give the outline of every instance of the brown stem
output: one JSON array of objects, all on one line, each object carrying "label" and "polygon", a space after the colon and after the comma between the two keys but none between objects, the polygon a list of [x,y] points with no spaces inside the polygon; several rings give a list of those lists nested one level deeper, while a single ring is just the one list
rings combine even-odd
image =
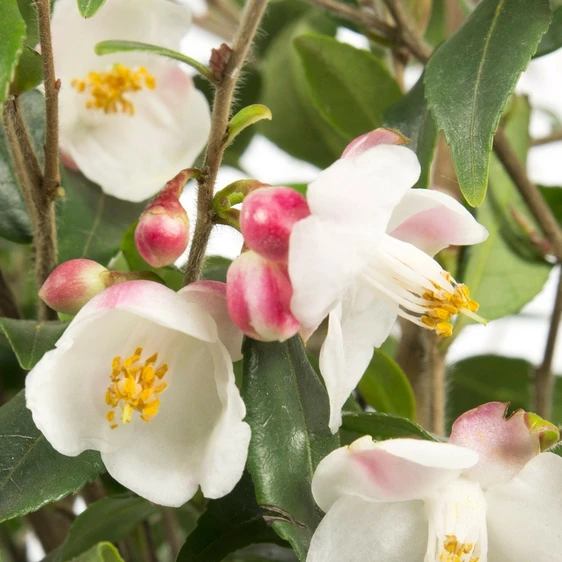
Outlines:
[{"label": "brown stem", "polygon": [[255,34],[267,5],[267,0],[248,0],[229,58],[222,71],[216,90],[212,114],[211,129],[204,163],[198,183],[197,218],[192,245],[188,260],[184,282],[186,285],[199,279],[204,259],[206,249],[213,225],[213,198],[216,179],[225,148],[225,142],[235,87]]},{"label": "brown stem", "polygon": [[429,376],[431,380],[432,398],[431,417],[429,427],[430,431],[438,435],[445,435],[445,418],[446,396],[446,384],[445,355],[440,348],[439,343],[439,339],[433,332],[426,332],[427,344],[427,367]]},{"label": "brown stem", "polygon": [[532,146],[538,146],[551,143],[556,142],[562,141],[562,130],[559,130],[543,137],[540,137],[532,139]]},{"label": "brown stem", "polygon": [[8,318],[12,318],[17,319],[22,317],[14,297],[13,293],[6,280],[1,270],[0,271],[0,316]]},{"label": "brown stem", "polygon": [[67,518],[63,515],[59,513],[51,506],[47,506],[36,512],[28,514],[26,518],[31,525],[44,550],[48,553],[54,550],[64,542],[71,526]]},{"label": "brown stem", "polygon": [[146,551],[148,555],[148,559],[152,562],[159,562],[158,557],[156,553],[156,547],[150,524],[146,520],[142,524],[142,530],[144,538],[146,545]]},{"label": "brown stem", "polygon": [[554,382],[554,377],[552,371],[552,365],[559,327],[562,316],[562,270],[559,277],[555,302],[550,322],[548,335],[543,358],[541,365],[536,369],[534,381],[535,385],[535,412],[542,417],[547,419],[551,416],[552,408],[552,397]]},{"label": "brown stem", "polygon": [[170,508],[164,507],[162,510],[163,523],[167,540],[170,547],[173,561],[175,560],[181,548],[182,544],[181,538],[178,532],[178,528],[174,510]]}]

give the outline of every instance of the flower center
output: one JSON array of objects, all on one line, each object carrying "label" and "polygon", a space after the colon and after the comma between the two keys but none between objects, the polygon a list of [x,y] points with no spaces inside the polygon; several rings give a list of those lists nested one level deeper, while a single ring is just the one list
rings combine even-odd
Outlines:
[{"label": "flower center", "polygon": [[112,360],[112,370],[110,376],[110,382],[105,395],[106,404],[112,408],[106,413],[106,418],[110,425],[111,429],[115,429],[119,426],[116,422],[116,410],[119,406],[121,410],[120,419],[123,424],[131,422],[133,412],[137,411],[143,421],[148,422],[158,413],[160,404],[158,395],[166,389],[167,383],[161,381],[169,369],[166,363],[156,367],[158,356],[157,352],[149,357],[141,364],[140,360],[143,351],[141,347],[135,349],[135,353],[124,360],[119,355]]},{"label": "flower center", "polygon": [[91,72],[83,79],[73,79],[70,84],[80,93],[88,93],[90,97],[85,104],[85,108],[100,110],[107,114],[119,112],[134,116],[135,110],[134,104],[124,94],[140,91],[144,87],[151,90],[156,87],[156,79],[143,67],[135,69],[116,63],[109,72]]},{"label": "flower center", "polygon": [[479,562],[480,557],[472,557],[471,555],[474,551],[474,543],[463,543],[458,541],[455,535],[447,535],[443,543],[443,549],[439,557],[440,562]]}]

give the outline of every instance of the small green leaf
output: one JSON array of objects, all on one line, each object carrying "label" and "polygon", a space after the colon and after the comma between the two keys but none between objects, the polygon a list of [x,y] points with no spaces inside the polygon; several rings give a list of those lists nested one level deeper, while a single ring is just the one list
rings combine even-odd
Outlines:
[{"label": "small green leaf", "polygon": [[[498,125],[502,111],[522,72],[527,66],[550,22],[550,8],[548,0],[482,0],[460,28],[435,53],[427,64],[425,75],[426,97],[439,129],[443,131],[450,147],[460,187],[469,204],[477,207],[483,202],[486,192],[493,137]],[[517,49],[513,48],[513,38],[517,38]]]},{"label": "small green leaf", "polygon": [[359,384],[359,390],[365,401],[377,411],[406,417],[411,419],[415,419],[415,402],[413,392],[406,376],[397,363],[390,357],[377,349]]},{"label": "small green leaf", "polygon": [[65,562],[72,559],[102,541],[109,541],[114,542],[130,534],[142,521],[159,512],[158,508],[146,500],[129,494],[124,494],[104,498],[90,505],[87,510],[80,514],[73,523],[59,559]]},{"label": "small green leaf", "polygon": [[551,210],[558,221],[558,222],[562,224],[562,188],[558,187],[546,186],[540,186],[540,191]]},{"label": "small green leaf", "polygon": [[163,47],[141,42],[121,40],[106,40],[96,44],[95,49],[96,54],[101,55],[106,55],[121,52],[137,52],[135,51],[147,52],[176,60],[184,63],[190,66],[196,70],[203,76],[214,82],[211,71],[206,66],[192,58],[176,51]]},{"label": "small green leaf", "polygon": [[340,42],[333,38],[317,34],[298,36],[293,42],[301,58],[313,102],[324,118],[350,140],[382,125],[384,111],[399,100],[401,96],[400,89],[395,80],[381,62],[370,53]]},{"label": "small green leaf", "polygon": [[54,321],[42,322],[38,322],[34,320],[20,320],[16,319],[0,318],[0,330],[3,331],[16,355],[20,364],[23,369],[29,370],[33,368],[46,352],[53,348],[56,342],[62,335],[68,324]]},{"label": "small green leaf", "polygon": [[10,86],[10,93],[14,95],[19,95],[38,86],[43,80],[43,75],[42,58],[39,53],[27,45],[24,45],[15,73],[15,76]]},{"label": "small green leaf", "polygon": [[207,256],[205,259],[202,275],[202,279],[218,281],[225,283],[226,281],[227,270],[232,262],[230,259],[220,256]]},{"label": "small green leaf", "polygon": [[123,558],[120,555],[118,550],[110,543],[100,543],[78,557],[72,560],[72,562],[124,562]]},{"label": "small green leaf", "polygon": [[552,52],[562,47],[562,6],[555,9],[553,13],[552,21],[547,31],[543,37],[539,45],[535,54],[535,58],[543,56]]},{"label": "small green leaf", "polygon": [[106,0],[78,0],[78,7],[81,15],[85,18],[90,18],[96,14],[104,4]]},{"label": "small green leaf", "polygon": [[362,435],[370,435],[376,440],[382,440],[396,438],[416,438],[437,441],[434,437],[420,426],[414,422],[403,417],[384,413],[374,412],[364,412],[362,413],[344,413],[343,419],[342,429]]},{"label": "small green leaf", "polygon": [[93,481],[104,468],[98,452],[87,451],[76,457],[68,457],[60,454],[53,449],[33,423],[30,410],[26,409],[24,391],[0,408],[0,521],[23,515],[78,491],[87,483]]},{"label": "small green leaf", "polygon": [[[264,543],[276,543],[284,544],[266,522],[264,515],[269,514],[256,503],[254,487],[249,474],[245,473],[240,481],[231,493],[224,497],[210,502],[204,514],[199,517],[196,528],[187,538],[177,558],[177,562],[219,562],[225,559],[228,554],[253,544]],[[278,515],[270,512],[269,515]]]},{"label": "small green leaf", "polygon": [[331,435],[328,426],[329,408],[326,390],[309,362],[299,335],[283,343],[262,343],[246,338],[243,348],[244,366],[242,393],[247,409],[246,420],[252,428],[252,434],[247,465],[255,486],[258,504],[274,506],[285,513],[290,522],[276,521],[272,525],[277,534],[290,543],[301,561],[305,560],[311,537],[321,518],[311,493],[311,482],[314,471],[321,459],[338,446],[337,436]]},{"label": "small green leaf", "polygon": [[248,127],[262,120],[271,120],[272,116],[271,111],[265,105],[259,104],[253,104],[242,109],[231,119],[228,125],[228,136],[226,142],[226,146],[230,145],[241,132]]},{"label": "small green leaf", "polygon": [[423,75],[410,91],[397,103],[389,108],[384,115],[384,126],[397,130],[411,141],[407,146],[416,152],[422,168],[420,177],[414,187],[428,187],[430,183],[430,172],[437,140],[437,130],[431,113],[428,108],[424,93]]},{"label": "small green leaf", "polygon": [[26,35],[26,29],[24,21],[20,13],[16,0],[0,0],[0,14],[2,14],[0,21],[0,105],[7,98],[10,84],[14,77],[16,67],[23,48]]}]

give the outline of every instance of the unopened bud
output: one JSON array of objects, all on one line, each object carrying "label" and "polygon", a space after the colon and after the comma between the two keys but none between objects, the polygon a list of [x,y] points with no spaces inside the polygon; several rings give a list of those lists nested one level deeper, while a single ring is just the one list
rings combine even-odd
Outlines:
[{"label": "unopened bud", "polygon": [[286,262],[288,258],[289,240],[292,229],[296,222],[311,214],[305,197],[292,188],[280,186],[262,188],[252,191],[244,200],[240,217],[240,227],[247,247],[269,260],[280,262]]},{"label": "unopened bud", "polygon": [[233,322],[247,335],[257,340],[264,341],[284,341],[296,334],[300,328],[300,324],[292,314],[290,308],[292,293],[292,287],[284,264],[270,262],[251,250],[240,255],[230,266],[227,275],[227,303],[228,311]]},{"label": "unopened bud", "polygon": [[51,308],[58,312],[74,315],[92,298],[108,286],[102,275],[107,272],[106,268],[92,260],[84,259],[74,259],[63,263],[53,270],[39,290],[39,297]]},{"label": "unopened bud", "polygon": [[404,145],[410,141],[400,133],[392,129],[379,128],[368,133],[363,134],[355,139],[347,146],[342,154],[342,158],[353,159],[372,147],[383,144],[400,145]]},{"label": "unopened bud", "polygon": [[187,248],[189,241],[189,218],[179,199],[186,182],[195,175],[193,170],[184,170],[166,184],[163,190],[147,205],[140,218],[134,234],[135,245],[142,258],[153,267],[161,267],[169,265],[178,259]]}]

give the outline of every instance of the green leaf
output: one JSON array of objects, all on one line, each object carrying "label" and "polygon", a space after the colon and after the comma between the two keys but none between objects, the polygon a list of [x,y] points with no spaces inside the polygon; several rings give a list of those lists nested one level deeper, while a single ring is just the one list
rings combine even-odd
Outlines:
[{"label": "green leaf", "polygon": [[0,19],[0,105],[7,98],[9,90],[9,86],[14,77],[16,67],[23,48],[26,35],[26,30],[24,21],[20,13],[16,0],[0,0],[0,13],[2,16]]},{"label": "green leaf", "polygon": [[316,34],[299,36],[294,40],[294,44],[301,58],[313,102],[324,118],[350,140],[380,126],[383,120],[382,113],[401,98],[400,88],[395,80],[381,62],[370,53],[340,42],[333,38]]},{"label": "green leaf", "polygon": [[110,543],[100,543],[73,560],[72,562],[124,562],[115,546]]},{"label": "green leaf", "polygon": [[207,256],[205,259],[202,275],[202,279],[218,281],[225,283],[227,271],[233,260],[220,256]]},{"label": "green leaf", "polygon": [[342,429],[362,435],[370,435],[376,440],[382,440],[396,438],[416,438],[435,441],[436,439],[419,425],[412,421],[403,417],[384,413],[374,412],[364,412],[362,413],[344,413],[343,419]]},{"label": "green leaf", "polygon": [[[483,202],[486,192],[493,136],[497,128],[502,111],[522,72],[528,64],[550,22],[550,8],[548,0],[482,0],[455,34],[450,37],[435,53],[427,64],[425,75],[426,97],[439,129],[443,131],[450,147],[460,187],[469,204],[477,207]],[[515,37],[518,45],[514,50]]]},{"label": "green leaf", "polygon": [[65,561],[70,560],[102,541],[109,541],[114,542],[130,534],[142,521],[159,512],[158,508],[145,499],[128,494],[124,494],[104,498],[90,505],[87,510],[80,514],[74,522],[62,550],[59,560]]},{"label": "green leaf", "polygon": [[231,493],[224,497],[210,502],[204,514],[199,517],[196,528],[187,538],[177,558],[177,562],[220,562],[229,554],[252,544],[277,542],[284,545],[263,517],[268,513],[256,503],[254,487],[249,474],[245,473],[240,481]]},{"label": "green leaf", "polygon": [[244,129],[262,120],[271,120],[272,116],[271,111],[265,106],[261,104],[253,104],[242,109],[231,119],[228,125],[228,135],[226,143],[227,145],[231,144],[234,140]]},{"label": "green leaf", "polygon": [[[18,7],[26,27],[26,36],[25,43],[33,47],[39,43],[38,27],[37,22],[37,14],[34,2],[27,0],[17,0]],[[52,6],[54,2],[52,0],[51,5]]]},{"label": "green leaf", "polygon": [[22,320],[16,319],[0,318],[0,329],[3,331],[16,355],[22,368],[28,370],[32,369],[45,353],[53,348],[56,342],[62,335],[68,324],[56,321],[38,322],[34,320]]},{"label": "green leaf", "polygon": [[0,408],[0,521],[23,515],[80,490],[85,484],[94,480],[104,468],[98,452],[88,451],[76,457],[68,457],[60,454],[53,449],[33,423],[30,410],[26,409],[24,391]]},{"label": "green leaf", "polygon": [[331,435],[328,426],[329,410],[327,392],[308,360],[299,335],[283,343],[262,343],[246,338],[243,348],[244,366],[242,393],[247,409],[246,420],[252,428],[252,434],[247,465],[255,485],[257,501],[261,505],[272,505],[289,515],[293,522],[274,522],[273,527],[280,537],[288,541],[301,561],[305,560],[311,537],[320,520],[320,515],[312,496],[311,482],[314,471],[321,459],[338,446],[338,437]]},{"label": "green leaf", "polygon": [[384,126],[395,129],[411,140],[407,146],[416,152],[422,168],[420,177],[414,187],[426,187],[430,185],[430,172],[437,140],[437,130],[431,113],[428,108],[424,93],[423,75],[410,91],[397,103],[388,109],[384,115]]},{"label": "green leaf", "polygon": [[106,0],[78,0],[78,7],[81,15],[85,18],[90,18],[95,15],[104,4]]},{"label": "green leaf", "polygon": [[42,58],[40,54],[26,44],[25,44],[17,65],[14,78],[10,86],[10,93],[14,95],[19,95],[38,86],[43,80],[43,75]]},{"label": "green leaf", "polygon": [[[513,251],[502,232],[512,207],[524,215],[533,225],[533,220],[514,185],[500,163],[494,155],[490,170],[490,195],[476,214],[477,220],[488,229],[489,237],[483,243],[468,247],[465,253],[464,272],[460,277],[469,288],[472,296],[480,305],[479,314],[489,320],[518,312],[522,307],[540,292],[549,275],[552,265],[545,263],[523,259]],[[515,98],[513,106],[508,114],[509,120],[506,125],[506,133],[520,159],[525,162],[530,141],[528,130],[530,111],[528,103],[524,98]],[[456,333],[469,321],[463,316],[457,320]]]},{"label": "green leaf", "polygon": [[411,419],[415,419],[415,402],[413,392],[406,376],[397,363],[390,357],[379,350],[375,350],[373,357],[360,382],[358,388],[365,401],[377,411],[406,417]]},{"label": "green leaf", "polygon": [[562,188],[558,187],[546,186],[539,186],[540,191],[551,210],[558,221],[558,222],[562,224]]},{"label": "green leaf", "polygon": [[547,31],[543,37],[539,45],[535,54],[535,58],[548,54],[562,47],[562,6],[555,9],[553,13],[552,21]]}]

